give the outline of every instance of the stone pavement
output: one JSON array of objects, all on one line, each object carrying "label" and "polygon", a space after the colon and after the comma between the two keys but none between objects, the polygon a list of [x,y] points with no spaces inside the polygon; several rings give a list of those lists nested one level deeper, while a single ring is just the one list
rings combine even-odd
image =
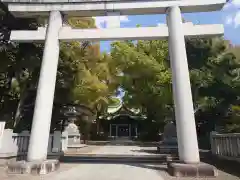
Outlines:
[{"label": "stone pavement", "polygon": [[[147,180],[145,179],[154,180],[202,180],[205,178],[177,178],[169,176],[166,171],[166,165],[162,164],[129,164],[125,163],[121,164],[111,164],[91,163],[87,164],[73,163],[62,163],[60,169],[56,172],[40,177],[39,176],[15,175],[9,175],[5,174],[4,169],[0,169],[0,180],[136,180]],[[92,151],[83,151],[84,154],[111,154],[118,155],[122,154],[127,155],[148,155],[153,154],[150,152],[154,152],[154,148],[150,148],[135,146],[101,146],[98,148],[94,147]],[[239,180],[239,177],[232,175],[222,171],[219,171],[219,176],[212,179],[221,180]]]},{"label": "stone pavement", "polygon": [[93,151],[86,154],[93,154],[110,155],[132,155],[136,156],[143,155],[153,155],[153,154],[149,152],[155,152],[156,148],[157,147],[147,147],[133,146],[113,145],[107,145],[102,147],[96,151]]}]

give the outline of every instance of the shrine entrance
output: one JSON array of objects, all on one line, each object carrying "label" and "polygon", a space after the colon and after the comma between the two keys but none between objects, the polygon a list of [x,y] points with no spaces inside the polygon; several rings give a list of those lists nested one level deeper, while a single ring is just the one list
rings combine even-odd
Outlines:
[{"label": "shrine entrance", "polygon": [[130,131],[131,126],[128,124],[111,124],[110,129],[111,135],[110,133],[111,138],[112,136],[117,137],[129,137],[130,135],[130,133],[131,129]]},{"label": "shrine entrance", "polygon": [[131,126],[128,124],[119,124],[121,125],[116,125],[117,134],[115,135],[118,137],[129,137],[131,133]]},{"label": "shrine entrance", "polygon": [[[172,74],[173,96],[174,101],[179,153],[179,161],[185,163],[180,165],[173,163],[169,169],[185,169],[190,168],[191,172],[194,164],[196,165],[194,171],[197,177],[202,170],[198,170],[200,161],[192,97],[185,41],[185,37],[205,37],[222,36],[224,32],[223,24],[203,24],[182,23],[182,13],[217,11],[221,10],[227,0],[153,0],[125,0],[63,0],[59,1],[53,0],[22,0],[18,1],[6,0],[1,0],[15,17],[28,17],[33,18],[46,17],[48,21],[44,26],[34,30],[11,30],[10,40],[17,42],[45,42],[41,68],[38,85],[35,106],[27,156],[27,163],[37,162],[50,163],[47,160],[47,152],[52,112],[60,47],[59,41],[63,41],[67,42],[74,41],[93,41],[116,40],[158,40],[163,39],[168,40],[169,50],[169,56]],[[166,24],[157,27],[125,28],[116,27],[104,29],[75,29],[70,27],[65,24],[65,18],[73,16],[78,17],[109,16],[117,17],[121,15],[144,15],[147,14],[166,14]],[[41,163],[36,166],[43,167],[51,167]],[[121,134],[127,135],[126,131]],[[55,169],[55,167],[47,169]],[[56,165],[59,162],[55,161]]]},{"label": "shrine entrance", "polygon": [[138,130],[141,120],[145,119],[144,118],[144,116],[139,113],[135,110],[131,110],[124,105],[122,105],[122,107],[117,111],[111,114],[109,114],[108,119],[107,117],[109,124],[108,122],[109,130],[109,137],[113,139],[119,138],[132,139],[136,139],[138,136]]}]

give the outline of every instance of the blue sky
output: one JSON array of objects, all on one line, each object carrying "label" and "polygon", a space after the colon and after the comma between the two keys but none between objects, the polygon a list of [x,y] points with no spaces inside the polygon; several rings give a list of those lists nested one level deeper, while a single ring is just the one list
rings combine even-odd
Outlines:
[{"label": "blue sky", "polygon": [[[195,13],[183,14],[184,19],[191,22],[201,24],[224,24],[225,30],[225,32],[224,37],[232,42],[232,44],[240,44],[240,0],[231,0],[221,11],[217,12],[199,13]],[[155,25],[166,23],[165,19],[165,15],[140,15],[138,16],[122,16],[118,18],[120,20],[121,24],[121,28],[128,27],[135,27],[138,23],[142,26],[157,26]],[[96,17],[96,23],[99,28],[104,28],[106,25],[106,23],[114,23],[112,18],[107,17]],[[110,47],[110,42],[101,42],[101,51],[109,51]]]}]

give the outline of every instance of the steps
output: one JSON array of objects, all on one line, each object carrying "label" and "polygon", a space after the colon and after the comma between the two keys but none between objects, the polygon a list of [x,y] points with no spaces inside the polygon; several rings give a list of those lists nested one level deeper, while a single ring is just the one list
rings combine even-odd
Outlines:
[{"label": "steps", "polygon": [[155,147],[160,143],[156,142],[148,142],[134,141],[130,139],[126,138],[115,138],[117,139],[110,140],[107,144],[107,145],[122,146],[144,146]]},{"label": "steps", "polygon": [[60,162],[69,163],[92,163],[109,164],[113,164],[132,163],[144,163],[159,164],[166,163],[169,159],[169,155],[164,154],[160,155],[125,155],[101,154],[81,154],[79,155],[67,155],[63,156],[60,158]]}]

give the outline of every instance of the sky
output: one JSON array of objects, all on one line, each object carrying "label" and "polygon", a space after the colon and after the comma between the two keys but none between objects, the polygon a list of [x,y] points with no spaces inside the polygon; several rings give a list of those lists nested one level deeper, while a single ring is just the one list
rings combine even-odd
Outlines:
[{"label": "sky", "polygon": [[[193,13],[183,14],[183,18],[187,21],[200,24],[224,24],[225,31],[224,38],[231,41],[231,43],[236,45],[239,44],[240,46],[240,0],[230,0],[230,2],[226,4],[222,10],[217,12],[197,13]],[[121,28],[128,27],[136,27],[136,25],[147,26],[156,26],[160,24],[166,24],[165,15],[140,15],[136,16],[121,16],[116,18],[108,17],[95,17],[97,28],[106,28],[107,24],[113,26],[119,23],[114,22],[120,20]],[[110,48],[110,42],[104,41],[106,42],[101,42],[101,51],[109,52]]]}]

